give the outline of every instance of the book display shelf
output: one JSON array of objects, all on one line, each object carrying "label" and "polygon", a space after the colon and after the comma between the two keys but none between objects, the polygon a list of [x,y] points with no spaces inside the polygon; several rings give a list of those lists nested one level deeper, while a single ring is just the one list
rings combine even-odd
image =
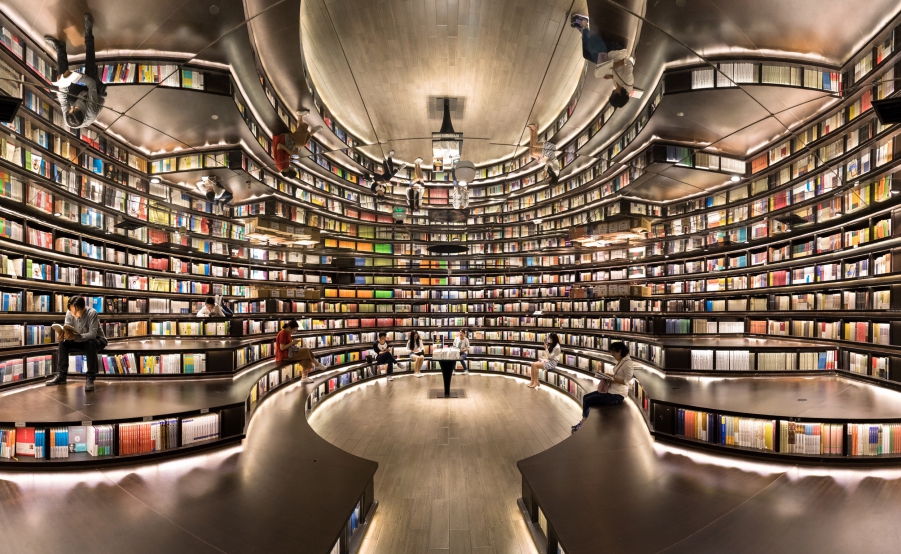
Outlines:
[{"label": "book display shelf", "polygon": [[[595,140],[613,112],[606,108],[563,149],[567,174],[553,187],[544,182],[544,171],[522,156],[480,170],[466,222],[439,225],[421,211],[403,229],[393,224],[390,204],[376,204],[362,175],[334,161],[321,143],[312,140],[297,179],[286,179],[272,170],[271,141],[227,71],[163,60],[101,59],[101,79],[112,86],[158,86],[229,97],[268,158],[239,145],[151,157],[98,129],[68,130],[50,95],[41,89],[3,85],[26,102],[0,145],[0,361],[3,383],[16,386],[43,378],[53,366],[55,351],[47,320],[60,317],[71,294],[84,294],[98,311],[111,344],[100,360],[104,378],[183,380],[241,374],[271,362],[273,336],[286,316],[300,321],[299,337],[328,365],[360,364],[378,329],[401,343],[411,327],[449,336],[459,327],[471,327],[476,371],[496,371],[485,356],[534,358],[547,331],[558,330],[566,347],[565,364],[588,375],[606,367],[602,353],[613,340],[627,340],[635,358],[666,374],[753,375],[845,374],[890,388],[901,381],[901,329],[893,314],[900,308],[901,228],[898,127],[880,125],[870,102],[894,95],[894,29],[844,71],[804,64],[739,60],[718,61],[717,69],[690,67],[666,71],[632,125],[606,145]],[[724,75],[743,85],[778,86],[832,92],[856,90],[796,131],[748,158],[699,150],[663,140],[643,140],[643,132],[669,94],[707,94],[732,88]],[[182,184],[219,171],[236,172],[261,186],[268,196],[240,201],[222,211]],[[46,82],[54,71],[12,25],[0,51],[0,70],[26,82]],[[315,253],[246,237],[260,217],[322,230],[324,239]],[[707,192],[664,199],[641,196],[657,174],[674,169]],[[232,320],[203,320],[192,317],[207,296],[222,294],[237,314]],[[258,379],[256,397],[297,377],[281,369]],[[429,244],[465,243],[466,255],[437,259],[427,254]],[[298,123],[263,78],[271,106],[289,129]],[[320,104],[320,116],[349,148],[359,144]],[[566,109],[541,138],[550,139],[568,122],[585,75]],[[311,291],[283,297],[258,296],[263,285]],[[637,235],[624,244],[603,239],[622,224]],[[427,203],[446,207],[445,186],[429,186]],[[360,367],[340,378],[337,387],[375,376]],[[83,356],[71,362],[74,374],[84,370]],[[330,265],[339,258],[353,259],[351,268]]]}]

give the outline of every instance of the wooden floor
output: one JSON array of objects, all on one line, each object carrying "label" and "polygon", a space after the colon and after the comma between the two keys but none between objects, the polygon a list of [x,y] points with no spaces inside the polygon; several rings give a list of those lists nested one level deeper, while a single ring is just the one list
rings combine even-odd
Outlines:
[{"label": "wooden floor", "polygon": [[462,389],[466,397],[455,399],[429,399],[429,390],[441,388],[441,375],[428,375],[418,380],[409,376],[365,386],[327,404],[313,414],[310,423],[315,430],[332,443],[352,453],[380,463],[375,479],[375,493],[380,505],[362,547],[361,554],[441,552],[491,554],[536,552],[515,501],[521,496],[521,477],[515,462],[547,449],[570,436],[570,426],[579,419],[579,406],[559,393],[527,389],[527,380],[485,375],[455,376],[451,389]]}]

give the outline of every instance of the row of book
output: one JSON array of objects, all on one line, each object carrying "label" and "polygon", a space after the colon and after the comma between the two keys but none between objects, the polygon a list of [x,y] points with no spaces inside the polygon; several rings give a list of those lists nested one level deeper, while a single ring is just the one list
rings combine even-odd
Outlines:
[{"label": "row of book", "polygon": [[[93,456],[113,456],[116,437],[115,426],[111,424],[81,426],[58,426],[46,428],[27,427],[11,428],[0,428],[0,458],[12,459],[18,457],[41,458],[68,458],[71,453],[87,453]],[[118,425],[118,455],[124,455],[145,453],[166,450],[177,447],[179,423],[176,417],[135,423],[122,423]],[[220,436],[218,412],[181,419],[182,447],[216,439]]]},{"label": "row of book", "polygon": [[798,454],[810,454],[841,455],[843,451],[843,424],[813,423],[804,423],[784,421],[780,421],[780,452]]},{"label": "row of book", "polygon": [[[189,374],[202,373],[206,371],[206,354],[198,353],[149,355],[136,356],[133,352],[123,354],[100,354],[100,372],[107,374],[129,375],[140,374]],[[79,373],[86,373],[87,369],[86,355],[80,354],[70,354],[69,359],[70,372]]]}]

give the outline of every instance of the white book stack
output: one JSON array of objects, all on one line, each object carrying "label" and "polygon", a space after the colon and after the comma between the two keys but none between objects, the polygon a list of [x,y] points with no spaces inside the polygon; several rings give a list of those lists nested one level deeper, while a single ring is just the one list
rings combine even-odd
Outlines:
[{"label": "white book stack", "polygon": [[819,70],[810,69],[805,68],[804,73],[804,86],[808,88],[823,89],[823,84],[822,74]]},{"label": "white book stack", "polygon": [[719,322],[719,333],[744,333],[744,322],[738,321],[740,322]]},{"label": "white book stack", "polygon": [[714,88],[715,72],[713,68],[699,69],[692,71],[692,90]]},{"label": "white book stack", "polygon": [[691,368],[694,370],[714,370],[714,350],[692,350],[691,355]]},{"label": "white book stack", "polygon": [[161,373],[166,374],[177,374],[181,373],[181,356],[178,354],[166,354],[160,356]]},{"label": "white book stack", "polygon": [[796,357],[794,353],[765,353],[758,353],[758,369],[762,371],[783,371],[796,369]]},{"label": "white book stack", "polygon": [[849,359],[848,370],[855,373],[867,375],[869,371],[868,356],[865,354],[853,352],[849,352]]},{"label": "white book stack", "polygon": [[16,347],[24,345],[24,326],[20,325],[0,325],[0,348]]},{"label": "white book stack", "polygon": [[219,438],[219,413],[210,413],[204,415],[186,418],[182,420],[182,446],[185,446]]},{"label": "white book stack", "polygon": [[149,300],[149,313],[169,313],[169,299],[151,298]]},{"label": "white book stack", "polygon": [[883,345],[890,345],[890,324],[886,323],[873,323],[873,343]]},{"label": "white book stack", "polygon": [[150,183],[149,189],[148,191],[150,195],[165,199],[169,199],[169,188],[167,185],[160,183]]}]

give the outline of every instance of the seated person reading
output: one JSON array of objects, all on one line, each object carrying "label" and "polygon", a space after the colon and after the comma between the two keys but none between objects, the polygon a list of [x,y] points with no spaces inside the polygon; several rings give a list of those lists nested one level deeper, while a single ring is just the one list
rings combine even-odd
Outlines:
[{"label": "seated person reading", "polygon": [[226,317],[226,315],[223,311],[220,305],[220,295],[216,297],[208,297],[205,301],[204,306],[200,309],[196,315],[196,317]]},{"label": "seated person reading", "polygon": [[74,296],[69,299],[64,325],[54,324],[52,327],[60,339],[57,358],[58,370],[56,376],[47,382],[46,386],[65,385],[67,381],[70,354],[81,353],[86,354],[87,375],[85,387],[85,391],[93,391],[95,377],[98,371],[98,354],[107,346],[108,342],[100,325],[99,316],[96,310],[87,306],[83,296]]}]

